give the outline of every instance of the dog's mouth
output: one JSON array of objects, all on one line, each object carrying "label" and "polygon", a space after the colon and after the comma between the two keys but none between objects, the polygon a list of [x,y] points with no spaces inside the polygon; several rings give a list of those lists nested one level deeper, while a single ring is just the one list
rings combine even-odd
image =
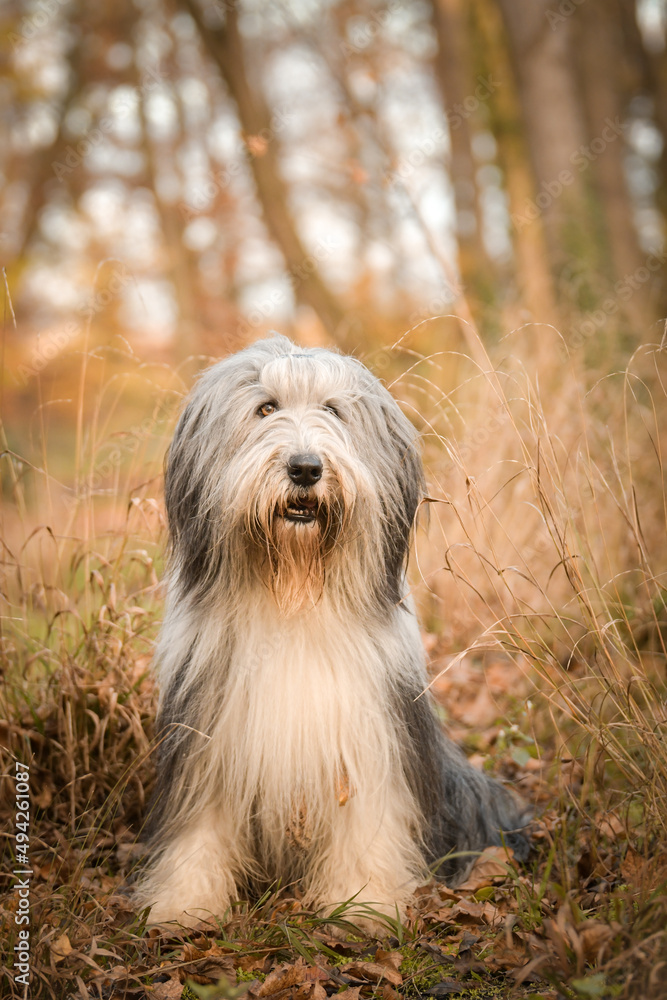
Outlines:
[{"label": "dog's mouth", "polygon": [[307,495],[292,498],[288,500],[283,508],[279,510],[279,514],[285,520],[297,523],[311,523],[317,520],[320,509],[320,505],[318,499]]}]

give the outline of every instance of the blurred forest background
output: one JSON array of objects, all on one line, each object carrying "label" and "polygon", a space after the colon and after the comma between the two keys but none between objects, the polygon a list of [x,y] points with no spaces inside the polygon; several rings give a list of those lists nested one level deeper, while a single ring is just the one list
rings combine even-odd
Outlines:
[{"label": "blurred forest background", "polygon": [[[408,931],[446,949],[456,975],[496,976],[497,997],[538,976],[567,986],[557,996],[664,998],[667,963],[667,502],[663,457],[667,443],[667,1],[651,0],[4,0],[0,8],[0,251],[3,310],[1,409],[2,627],[0,631],[0,812],[9,829],[15,818],[14,759],[30,763],[34,802],[31,893],[34,997],[94,996],[176,997],[204,952],[127,924],[132,906],[116,892],[134,865],[153,778],[150,762],[155,693],[149,666],[162,612],[163,551],[162,460],[184,395],[203,366],[276,328],[306,345],[329,345],[357,355],[384,379],[420,432],[427,470],[430,518],[421,518],[411,572],[438,697],[454,734],[479,763],[513,780],[539,815],[533,866],[504,880],[504,865],[457,896],[421,897]],[[233,981],[269,972],[275,962],[332,944],[269,902],[270,918],[228,932],[244,938],[224,972]],[[444,974],[417,944],[390,980],[408,998],[427,959],[431,984]],[[11,889],[0,906],[7,969],[14,960],[16,898]],[[168,955],[173,987],[152,977]]]},{"label": "blurred forest background", "polygon": [[[660,333],[653,323],[667,313],[665,214],[667,210],[667,101],[666,14],[663,0],[306,0],[302,2],[123,0],[89,3],[72,0],[5,1],[1,16],[0,254],[18,323],[5,345],[14,372],[6,391],[25,414],[35,402],[35,373],[50,383],[89,327],[89,345],[109,345],[120,334],[143,359],[181,360],[192,354],[222,355],[274,326],[309,343],[331,343],[363,354],[390,345],[423,318],[459,312],[463,296],[487,343],[529,321],[535,344],[546,338],[541,324],[551,323],[590,361]],[[423,348],[458,346],[456,325],[436,322],[421,332]]]}]

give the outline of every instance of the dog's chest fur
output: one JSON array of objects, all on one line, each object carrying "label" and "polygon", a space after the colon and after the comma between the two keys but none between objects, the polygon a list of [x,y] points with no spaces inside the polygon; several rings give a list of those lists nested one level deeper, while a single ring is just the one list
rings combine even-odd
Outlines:
[{"label": "dog's chest fur", "polygon": [[344,819],[343,814],[371,808],[369,819],[373,827],[382,817],[388,794],[404,783],[391,715],[387,667],[367,630],[349,619],[343,623],[325,600],[310,609],[284,619],[269,599],[257,603],[249,620],[238,622],[220,713],[213,732],[211,750],[216,757],[224,796],[231,811],[253,818],[261,839],[279,851],[325,840]]}]

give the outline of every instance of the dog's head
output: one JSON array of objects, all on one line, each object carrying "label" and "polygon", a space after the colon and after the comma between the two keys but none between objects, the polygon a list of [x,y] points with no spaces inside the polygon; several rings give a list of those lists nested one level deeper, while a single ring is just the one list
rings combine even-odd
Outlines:
[{"label": "dog's head", "polygon": [[167,458],[166,501],[177,572],[184,586],[204,592],[234,574],[241,585],[248,573],[263,573],[275,591],[299,591],[307,581],[323,583],[325,574],[353,572],[385,602],[397,603],[414,516],[423,491],[423,476],[413,428],[383,385],[358,360],[321,349],[300,349],[281,336],[259,342],[208,369],[195,386],[180,420]]}]

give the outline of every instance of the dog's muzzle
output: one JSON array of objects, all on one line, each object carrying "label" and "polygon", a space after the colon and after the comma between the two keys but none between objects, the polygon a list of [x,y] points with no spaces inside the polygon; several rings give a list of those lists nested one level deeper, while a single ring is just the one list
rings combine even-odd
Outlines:
[{"label": "dog's muzzle", "polygon": [[313,488],[322,477],[323,467],[321,459],[313,453],[292,455],[287,463],[287,473],[290,480],[298,489],[289,497],[284,508],[280,513],[285,520],[300,523],[311,523],[316,520],[321,511],[321,501],[314,495]]}]

